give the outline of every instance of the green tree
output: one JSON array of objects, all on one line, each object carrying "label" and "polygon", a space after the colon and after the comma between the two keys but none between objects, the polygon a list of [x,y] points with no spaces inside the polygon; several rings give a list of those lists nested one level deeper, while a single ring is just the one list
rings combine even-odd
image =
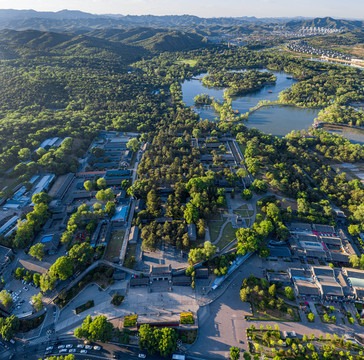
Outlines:
[{"label": "green tree", "polygon": [[160,216],[161,214],[161,200],[154,189],[153,189],[151,190],[150,190],[147,196],[147,203],[146,201],[147,209],[148,213],[152,216],[156,218]]},{"label": "green tree", "polygon": [[292,288],[288,286],[284,288],[285,292],[285,295],[288,299],[293,301],[295,298],[294,292]]},{"label": "green tree", "polygon": [[135,152],[139,150],[141,146],[141,144],[138,140],[137,138],[134,138],[129,140],[126,146],[127,146],[127,148]]},{"label": "green tree", "polygon": [[109,322],[108,322],[106,317],[101,315],[95,317],[93,320],[90,315],[85,318],[81,327],[75,329],[74,334],[77,338],[84,338],[93,341],[99,341],[106,342],[111,340],[113,332],[113,325]]},{"label": "green tree", "polygon": [[191,203],[187,203],[186,208],[183,215],[188,225],[199,220],[199,212],[197,208]]},{"label": "green tree", "polygon": [[2,318],[0,320],[0,329],[1,335],[4,339],[8,341],[12,339],[17,331],[19,330],[20,323],[19,319],[16,316],[12,315],[6,319]]},{"label": "green tree", "polygon": [[358,267],[359,265],[359,257],[355,254],[349,256],[349,260],[352,266],[354,267]]},{"label": "green tree", "polygon": [[269,287],[268,292],[271,297],[275,297],[276,293],[276,286],[277,285],[273,284]]},{"label": "green tree", "polygon": [[96,196],[95,196],[98,201],[100,201],[105,202],[110,201],[114,199],[114,194],[112,189],[110,187],[109,189],[103,190],[103,189],[97,192]]},{"label": "green tree", "polygon": [[252,184],[251,187],[257,194],[262,194],[267,192],[268,187],[267,183],[262,180],[256,179],[255,179]]},{"label": "green tree", "polygon": [[45,291],[50,290],[54,289],[57,280],[56,276],[51,276],[51,275],[47,273],[40,275],[40,287],[42,292],[47,292]]},{"label": "green tree", "polygon": [[50,267],[49,272],[49,273],[51,277],[53,276],[58,277],[62,280],[66,280],[68,278],[73,275],[74,268],[73,266],[74,264],[72,258],[68,256],[62,256],[64,257],[59,257],[54,264]]},{"label": "green tree", "polygon": [[150,326],[149,324],[144,324],[140,326],[139,331],[139,346],[143,351],[143,349],[147,349],[149,353],[154,354],[157,350],[157,345],[154,337],[153,330]]},{"label": "green tree", "polygon": [[98,180],[97,178],[96,184],[97,182],[97,187],[100,189],[105,189],[107,185],[106,183],[106,179],[104,178],[99,178]]},{"label": "green tree", "polygon": [[240,357],[240,349],[237,347],[230,347],[230,358],[233,360],[238,360]]},{"label": "green tree", "polygon": [[37,295],[33,295],[31,298],[32,304],[34,308],[36,311],[40,311],[43,307],[43,303],[42,301],[43,297],[42,293],[38,293]]},{"label": "green tree", "polygon": [[244,189],[242,192],[241,197],[242,195],[242,199],[246,200],[250,200],[251,199],[253,195],[252,191],[248,189]]},{"label": "green tree", "polygon": [[33,282],[36,287],[38,287],[40,284],[40,274],[38,273],[34,273],[33,276]]},{"label": "green tree", "polygon": [[83,185],[84,185],[85,190],[89,191],[90,192],[91,192],[93,188],[93,184],[90,180],[86,180],[88,181],[85,181]]},{"label": "green tree", "polygon": [[41,243],[39,243],[34,245],[30,248],[29,253],[31,256],[37,258],[41,262],[45,254],[44,251],[45,245]]},{"label": "green tree", "polygon": [[114,202],[112,201],[108,201],[105,206],[105,210],[109,217],[111,217],[115,214],[116,210],[116,206]]},{"label": "green tree", "polygon": [[2,290],[0,293],[0,301],[3,306],[5,309],[9,308],[12,303],[13,303],[13,299],[10,293],[5,290]]},{"label": "green tree", "polygon": [[25,161],[30,159],[31,153],[31,152],[29,148],[23,148],[19,150],[18,154],[20,159],[25,160]]},{"label": "green tree", "polygon": [[307,317],[309,318],[307,319],[311,322],[314,322],[315,316],[314,314],[310,312]]},{"label": "green tree", "polygon": [[49,204],[51,202],[52,198],[52,197],[48,195],[48,194],[44,192],[39,192],[41,193],[34,194],[32,197],[32,203],[37,204],[41,204],[41,203],[45,204]]},{"label": "green tree", "polygon": [[74,245],[69,251],[69,257],[73,259],[82,265],[85,264],[91,260],[94,254],[94,250],[88,243],[84,242],[84,243]]},{"label": "green tree", "polygon": [[160,339],[157,338],[159,341],[158,347],[160,354],[164,357],[166,357],[174,353],[177,347],[177,337],[178,337],[175,329],[169,328],[162,328],[161,330],[161,334]]}]

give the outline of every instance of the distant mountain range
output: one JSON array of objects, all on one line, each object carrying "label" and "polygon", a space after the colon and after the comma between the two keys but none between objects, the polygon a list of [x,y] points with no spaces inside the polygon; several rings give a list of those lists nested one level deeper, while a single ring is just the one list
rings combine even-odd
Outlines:
[{"label": "distant mountain range", "polygon": [[64,10],[56,12],[38,12],[34,10],[0,10],[0,29],[27,30],[25,29],[60,31],[88,30],[94,29],[109,28],[150,27],[180,29],[216,27],[226,27],[256,24],[283,24],[291,20],[306,20],[301,17],[293,18],[258,18],[254,17],[218,18],[202,18],[191,15],[173,15],[165,16],[143,15],[139,16],[131,15],[97,15],[79,11]]},{"label": "distant mountain range", "polygon": [[358,20],[352,20],[334,19],[330,17],[323,18],[317,18],[308,20],[292,21],[287,22],[285,26],[294,29],[298,29],[304,27],[321,27],[333,29],[339,29],[347,31],[359,30],[364,28],[364,21]]}]

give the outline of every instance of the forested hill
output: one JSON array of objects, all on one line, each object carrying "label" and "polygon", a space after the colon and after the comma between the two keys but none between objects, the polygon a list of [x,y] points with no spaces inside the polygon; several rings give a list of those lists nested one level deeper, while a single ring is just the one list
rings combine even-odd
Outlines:
[{"label": "forested hill", "polygon": [[124,30],[120,29],[107,29],[97,30],[87,33],[87,35],[100,38],[135,46],[139,46],[152,51],[177,51],[201,48],[207,46],[208,42],[205,37],[199,34],[180,31],[175,31],[163,29],[159,29],[144,27],[134,28]]},{"label": "forested hill", "polygon": [[0,59],[19,58],[19,57],[32,58],[42,56],[94,56],[103,55],[104,58],[116,58],[124,62],[130,62],[140,58],[148,53],[141,48],[103,39],[82,35],[66,33],[44,32],[33,30],[20,31],[8,30],[2,30],[0,33]]},{"label": "forested hill", "polygon": [[355,30],[364,29],[364,21],[348,20],[338,19],[334,19],[330,17],[323,18],[316,18],[311,20],[295,21],[291,21],[286,24],[287,27],[294,29],[299,29],[303,27],[322,27],[332,29],[339,29],[348,31],[349,30]]},{"label": "forested hill", "polygon": [[127,30],[99,30],[91,32],[73,33],[44,32],[36,30],[17,31],[13,30],[0,30],[0,59],[9,59],[23,57],[32,58],[40,56],[56,56],[71,55],[76,56],[83,55],[96,56],[101,54],[105,57],[110,58],[116,58],[124,62],[131,62],[148,55],[152,51],[172,51],[189,50],[208,46],[207,40],[201,35],[177,31],[162,30],[147,28],[136,28]]}]

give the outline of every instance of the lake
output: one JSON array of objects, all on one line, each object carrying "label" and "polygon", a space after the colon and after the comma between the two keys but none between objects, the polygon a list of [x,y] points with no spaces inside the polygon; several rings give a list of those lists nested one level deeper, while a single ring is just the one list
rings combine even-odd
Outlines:
[{"label": "lake", "polygon": [[[282,137],[293,130],[307,129],[312,125],[313,121],[318,115],[319,109],[311,109],[299,108],[292,106],[271,106],[261,108],[250,115],[246,126],[250,128],[256,128],[266,133]],[[296,81],[283,72],[277,72],[271,71],[277,78],[275,85],[268,85],[257,91],[246,95],[233,98],[232,104],[232,108],[243,114],[247,112],[262,100],[268,100],[273,101],[277,100],[280,92],[288,88]],[[199,94],[205,93],[219,101],[223,101],[223,88],[217,88],[205,87],[202,82],[196,79],[183,81],[182,85],[183,99],[187,106],[194,106],[194,97]],[[211,107],[196,107],[195,110],[202,119],[214,120],[219,117]],[[197,78],[202,78],[205,74],[200,74]],[[261,71],[269,71],[265,69],[260,70]]]}]

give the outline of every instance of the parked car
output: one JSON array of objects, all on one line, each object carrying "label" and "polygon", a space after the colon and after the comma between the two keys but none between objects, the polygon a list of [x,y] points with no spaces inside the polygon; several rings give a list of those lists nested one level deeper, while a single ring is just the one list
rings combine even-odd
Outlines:
[{"label": "parked car", "polygon": [[82,349],[84,348],[84,345],[83,344],[79,344],[78,343],[77,348]]},{"label": "parked car", "polygon": [[63,345],[59,345],[58,348],[59,349],[64,349],[65,347],[65,345],[61,344]]},{"label": "parked car", "polygon": [[101,348],[100,346],[94,346],[93,349],[98,351],[102,349]]},{"label": "parked car", "polygon": [[90,345],[85,345],[85,349],[91,350],[92,348],[92,346]]},{"label": "parked car", "polygon": [[138,353],[138,358],[146,359],[144,358],[146,358],[146,354],[140,353],[139,355]]},{"label": "parked car", "polygon": [[80,353],[83,354],[87,354],[87,350],[81,350]]},{"label": "parked car", "polygon": [[71,344],[67,344],[65,347],[68,349],[72,348],[74,346]]}]

